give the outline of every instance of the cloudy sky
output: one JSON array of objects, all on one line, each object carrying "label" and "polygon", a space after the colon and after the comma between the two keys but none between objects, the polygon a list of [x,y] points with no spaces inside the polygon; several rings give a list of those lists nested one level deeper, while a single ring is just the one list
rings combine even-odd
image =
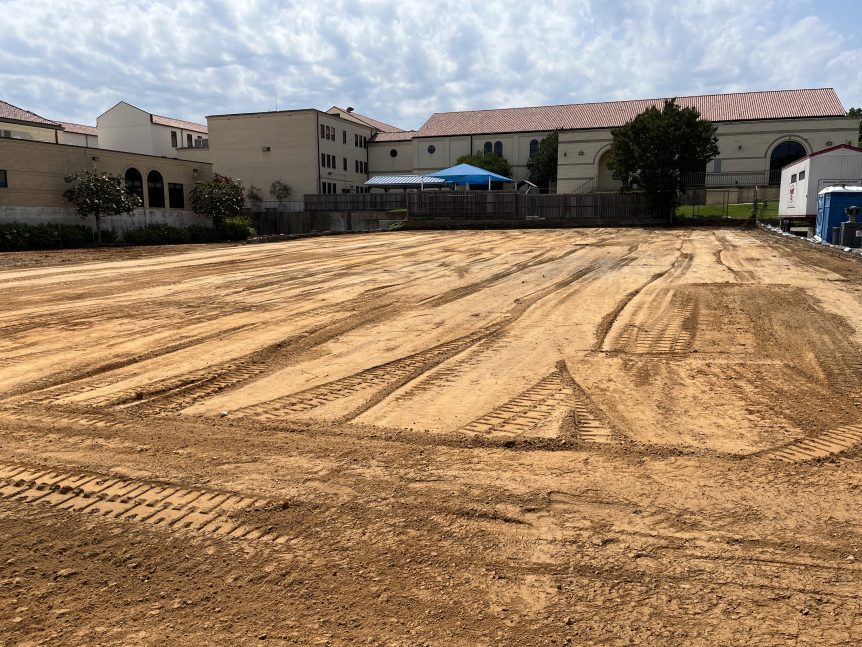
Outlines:
[{"label": "cloudy sky", "polygon": [[341,105],[405,128],[418,128],[432,112],[770,89],[834,87],[846,108],[862,105],[862,0],[399,0],[227,0],[207,2],[200,0],[0,0],[0,59],[0,98],[49,118],[94,124],[96,116],[122,99],[151,112],[201,122],[208,114]]}]

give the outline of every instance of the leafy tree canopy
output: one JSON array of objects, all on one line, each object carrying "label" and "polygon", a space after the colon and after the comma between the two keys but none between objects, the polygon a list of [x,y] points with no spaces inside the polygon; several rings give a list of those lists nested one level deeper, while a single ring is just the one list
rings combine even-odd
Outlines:
[{"label": "leafy tree canopy", "polygon": [[84,219],[91,216],[95,219],[97,234],[97,240],[101,244],[101,217],[106,216],[112,216],[130,212],[141,206],[142,202],[138,196],[127,191],[123,178],[92,170],[85,171],[64,177],[65,181],[73,185],[63,193],[64,197],[75,205],[77,211]]},{"label": "leafy tree canopy", "polygon": [[221,226],[227,218],[240,215],[244,204],[244,191],[242,181],[214,173],[210,181],[196,180],[190,194],[192,207],[195,212],[212,220],[215,226]]},{"label": "leafy tree canopy", "polygon": [[855,108],[848,109],[847,116],[854,118],[859,121],[859,132],[858,143],[862,146],[862,108]]},{"label": "leafy tree canopy", "polygon": [[541,140],[537,153],[534,158],[528,161],[527,166],[529,174],[528,179],[541,188],[547,188],[551,182],[556,181],[557,177],[558,153],[558,147],[559,137],[558,132],[555,131]]},{"label": "leafy tree canopy", "polygon": [[715,127],[711,122],[700,119],[699,111],[690,107],[681,108],[673,100],[666,100],[662,109],[651,107],[623,126],[612,130],[613,140],[609,167],[614,173],[614,177],[622,181],[626,187],[656,194],[669,194],[686,193],[685,176],[690,173],[703,172],[707,163],[719,154]]},{"label": "leafy tree canopy", "polygon": [[511,178],[511,168],[506,158],[493,153],[481,152],[475,154],[462,156],[457,159],[457,164],[464,163],[510,178]]}]

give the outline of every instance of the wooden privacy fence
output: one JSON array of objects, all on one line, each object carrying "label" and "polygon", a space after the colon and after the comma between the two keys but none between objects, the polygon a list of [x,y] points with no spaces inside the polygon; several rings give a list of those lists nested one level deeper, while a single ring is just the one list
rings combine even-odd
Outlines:
[{"label": "wooden privacy fence", "polygon": [[[575,226],[653,225],[668,221],[672,209],[667,202],[643,193],[528,194],[498,191],[413,191],[385,194],[304,195],[306,213],[310,215],[327,215],[349,219],[351,215],[374,212],[378,218],[407,219],[412,227],[518,227]],[[406,213],[389,213],[406,208]]]},{"label": "wooden privacy fence", "polygon": [[402,209],[406,207],[406,193],[372,193],[340,194],[309,194],[304,196],[305,212],[370,211],[387,211],[395,209]]},{"label": "wooden privacy fence", "polygon": [[650,224],[667,217],[667,212],[653,196],[640,193],[543,194],[536,195],[498,192],[475,192],[463,193],[428,192],[424,193],[408,193],[408,219],[439,219],[473,221],[501,220],[515,226],[569,225],[598,226],[617,224]]}]

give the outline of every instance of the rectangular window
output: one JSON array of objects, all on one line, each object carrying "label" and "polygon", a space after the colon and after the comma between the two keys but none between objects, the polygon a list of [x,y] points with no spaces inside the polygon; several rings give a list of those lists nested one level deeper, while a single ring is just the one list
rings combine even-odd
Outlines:
[{"label": "rectangular window", "polygon": [[175,148],[178,146],[178,142],[177,133],[176,131],[172,131],[170,132],[171,142],[171,146]]},{"label": "rectangular window", "polygon": [[346,130],[343,130],[343,144],[347,144],[347,134]]},{"label": "rectangular window", "polygon": [[187,134],[187,146],[188,148],[192,148],[193,146],[193,139],[191,134]]},{"label": "rectangular window", "polygon": [[713,164],[714,164],[713,172],[718,173],[720,173],[722,169],[722,160],[720,159],[716,159]]},{"label": "rectangular window", "polygon": [[6,170],[0,170],[0,188],[6,188],[8,187],[7,178],[7,174]]},{"label": "rectangular window", "polygon": [[359,138],[358,134],[355,134],[354,137],[354,146],[357,147],[359,146]]},{"label": "rectangular window", "polygon": [[346,157],[344,158],[343,159],[343,170],[346,171],[348,170],[348,161]]},{"label": "rectangular window", "polygon": [[179,183],[168,183],[169,208],[184,209],[184,201],[183,184]]},{"label": "rectangular window", "polygon": [[359,162],[357,161],[355,161],[354,166],[354,172],[358,173],[359,171]]},{"label": "rectangular window", "polygon": [[792,174],[791,177],[791,183],[796,183],[797,181],[797,174]]},{"label": "rectangular window", "polygon": [[805,179],[806,173],[806,172],[807,171],[803,170],[799,172],[799,176],[798,178],[800,181],[804,179]]},{"label": "rectangular window", "polygon": [[320,137],[321,139],[325,138],[325,127],[322,123],[320,126]]},{"label": "rectangular window", "polygon": [[324,167],[326,166],[326,154],[322,153],[321,154],[321,166]]}]

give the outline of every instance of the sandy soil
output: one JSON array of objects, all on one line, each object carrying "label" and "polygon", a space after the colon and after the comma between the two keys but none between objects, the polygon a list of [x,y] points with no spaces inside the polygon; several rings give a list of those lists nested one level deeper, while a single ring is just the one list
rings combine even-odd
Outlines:
[{"label": "sandy soil", "polygon": [[615,645],[857,645],[862,639],[862,392],[862,265],[762,233],[730,230],[573,230],[541,231],[395,233],[310,239],[268,245],[159,248],[131,258],[122,251],[17,254],[0,262],[0,646],[168,644]]}]

